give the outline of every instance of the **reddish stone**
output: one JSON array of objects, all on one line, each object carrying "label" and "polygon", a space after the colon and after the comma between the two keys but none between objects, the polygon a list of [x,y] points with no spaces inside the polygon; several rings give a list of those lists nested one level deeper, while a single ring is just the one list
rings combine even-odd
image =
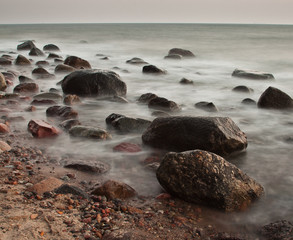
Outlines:
[{"label": "reddish stone", "polygon": [[52,177],[49,178],[44,180],[38,183],[37,183],[27,190],[33,192],[39,195],[41,195],[45,192],[53,191],[55,189],[59,187],[63,184],[63,181],[60,180],[56,178]]},{"label": "reddish stone", "polygon": [[124,152],[133,153],[142,151],[141,147],[139,145],[131,143],[122,143],[118,145],[113,148],[114,151]]},{"label": "reddish stone", "polygon": [[42,138],[56,136],[60,134],[60,130],[52,126],[48,123],[42,120],[31,120],[28,125],[28,131],[31,132],[34,137],[38,138]]},{"label": "reddish stone", "polygon": [[0,133],[8,133],[10,130],[8,126],[6,124],[0,123]]},{"label": "reddish stone", "polygon": [[149,157],[148,157],[141,162],[144,164],[159,163],[160,163],[161,159],[157,156],[151,156]]},{"label": "reddish stone", "polygon": [[159,200],[164,200],[172,198],[171,197],[171,195],[167,193],[162,193],[160,194],[155,198]]}]

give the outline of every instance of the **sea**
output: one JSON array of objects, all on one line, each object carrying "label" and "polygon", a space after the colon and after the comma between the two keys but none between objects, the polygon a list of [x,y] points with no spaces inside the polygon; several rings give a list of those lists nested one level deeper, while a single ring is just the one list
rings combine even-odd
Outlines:
[{"label": "sea", "polygon": [[[117,113],[132,117],[153,120],[152,111],[146,105],[138,104],[137,100],[140,95],[150,92],[174,101],[183,108],[177,115],[186,116],[217,116],[230,117],[248,137],[248,148],[243,152],[226,158],[265,187],[265,194],[261,199],[251,205],[245,212],[227,213],[203,207],[203,219],[222,226],[240,228],[247,228],[256,224],[261,225],[281,219],[293,220],[293,111],[260,109],[255,105],[243,105],[242,99],[251,98],[257,102],[262,93],[270,86],[278,88],[293,97],[293,25],[191,24],[21,24],[17,25],[0,25],[0,54],[9,54],[15,58],[19,53],[35,61],[47,59],[45,57],[29,57],[27,51],[17,52],[17,45],[26,40],[34,40],[37,47],[42,49],[44,45],[52,43],[58,46],[61,51],[57,53],[64,59],[68,56],[77,56],[89,61],[92,68],[116,71],[127,85],[127,104],[92,98],[82,99],[83,104],[73,107],[78,111],[80,122],[85,125],[96,126],[106,129],[105,118],[112,113]],[[106,177],[122,181],[132,186],[140,195],[155,196],[162,191],[154,172],[144,167],[141,163],[145,157],[153,153],[152,148],[144,147],[142,152],[133,154],[124,154],[113,151],[113,147],[122,142],[142,144],[141,134],[120,134],[109,130],[114,138],[109,141],[97,141],[73,139],[65,133],[54,139],[31,140],[46,147],[47,152],[60,156],[60,162],[65,155],[85,161],[89,158],[106,162],[112,166]],[[26,132],[27,124],[30,119],[35,118],[46,120],[46,106],[40,106],[33,114],[22,111],[29,102],[23,102],[21,106],[10,115],[23,116],[24,120],[13,126],[14,130]],[[275,80],[253,80],[231,77],[232,72],[237,68],[241,69],[267,72],[274,75]],[[141,65],[132,65],[125,62],[134,57],[138,57],[149,63],[167,71],[167,75],[143,75]],[[171,48],[182,48],[192,51],[196,56],[195,58],[176,60],[163,59]],[[61,87],[56,84],[66,76],[55,74],[55,79],[35,79],[43,92],[56,87],[62,94]],[[24,68],[13,66],[0,66],[1,71],[13,70],[22,75],[34,78],[30,72],[36,65]],[[219,110],[218,112],[208,112],[194,107],[194,104],[201,101],[213,102]],[[243,85],[254,90],[249,93],[231,91],[233,87]],[[57,64],[52,60],[48,60],[51,64],[45,67],[52,75]],[[183,77],[193,81],[194,85],[183,85],[179,83]],[[12,86],[6,91],[13,91]]]}]

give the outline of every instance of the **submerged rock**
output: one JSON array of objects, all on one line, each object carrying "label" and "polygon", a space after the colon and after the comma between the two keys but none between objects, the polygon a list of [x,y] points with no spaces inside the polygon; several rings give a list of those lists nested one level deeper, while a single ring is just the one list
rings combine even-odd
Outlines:
[{"label": "submerged rock", "polygon": [[217,107],[213,104],[215,103],[209,102],[201,101],[203,102],[199,102],[195,104],[195,107],[209,112],[218,112],[218,111]]},{"label": "submerged rock", "polygon": [[60,134],[60,131],[56,128],[52,126],[48,123],[42,120],[31,120],[28,125],[28,130],[34,137],[38,138],[42,138],[56,136]]},{"label": "submerged rock", "polygon": [[81,125],[80,121],[76,119],[68,119],[60,123],[60,127],[67,131],[71,129],[74,126]]},{"label": "submerged rock", "polygon": [[110,134],[105,130],[100,128],[87,126],[77,125],[78,126],[74,126],[69,130],[69,134],[74,137],[78,137],[94,139],[103,140],[107,140],[112,138]]},{"label": "submerged rock", "polygon": [[244,78],[258,80],[267,80],[274,79],[274,76],[270,73],[261,72],[257,71],[251,71],[247,70],[235,69],[232,74],[233,77]]},{"label": "submerged rock", "polygon": [[228,162],[223,158],[215,154],[200,150],[178,153],[167,153],[163,159],[156,173],[158,180],[164,189],[168,192],[186,201],[210,206],[227,211],[232,211],[243,210],[255,200],[259,198],[264,192],[263,187],[253,179],[245,174],[234,165]]},{"label": "submerged rock", "polygon": [[243,99],[241,103],[243,104],[250,105],[256,105],[257,104],[255,100],[248,98],[244,98],[246,99]]},{"label": "submerged rock", "polygon": [[110,71],[100,71],[86,70],[84,71],[76,71],[68,75],[63,79],[62,84],[62,89],[65,94],[74,94],[80,96],[89,96],[89,97],[93,96],[97,97],[102,96],[122,96],[126,95],[127,89],[126,85],[121,79],[119,75],[114,72]]},{"label": "submerged rock", "polygon": [[288,109],[293,108],[293,99],[288,95],[282,91],[278,89],[273,87],[269,87],[263,92],[259,99],[257,104],[259,108],[263,108],[280,109]]},{"label": "submerged rock", "polygon": [[11,65],[12,63],[13,62],[9,59],[2,57],[0,57],[0,65]]},{"label": "submerged rock", "polygon": [[244,150],[247,146],[247,137],[231,119],[227,117],[184,117],[178,116],[172,117],[156,118],[142,135],[143,144],[149,145],[155,148],[159,148],[174,151],[184,151],[198,149],[209,151],[221,155],[228,155],[236,151]]},{"label": "submerged rock", "polygon": [[253,91],[253,89],[247,87],[247,86],[240,85],[235,87],[232,89],[232,91],[239,92],[252,93]]},{"label": "submerged rock", "polygon": [[182,55],[176,54],[170,54],[164,57],[164,59],[181,60],[182,59]]},{"label": "submerged rock", "polygon": [[141,147],[137,144],[122,142],[124,143],[121,143],[117,145],[112,149],[115,151],[122,152],[133,153],[140,152],[142,151]]},{"label": "submerged rock", "polygon": [[31,78],[30,78],[22,75],[18,77],[20,83],[26,83],[33,82],[35,81]]},{"label": "submerged rock", "polygon": [[144,65],[142,72],[148,74],[165,74],[168,73],[164,70],[157,67],[153,65],[146,65],[145,67]]},{"label": "submerged rock", "polygon": [[159,97],[155,94],[151,93],[144,93],[146,94],[142,94],[138,99],[139,104],[140,103],[147,104],[153,99]]},{"label": "submerged rock", "polygon": [[126,63],[138,65],[143,64],[149,64],[142,59],[137,57],[135,57],[131,59],[126,61]]},{"label": "submerged rock", "polygon": [[84,172],[99,173],[101,174],[109,171],[110,167],[111,166],[107,164],[99,161],[91,162],[83,162],[79,161],[81,162],[74,162],[64,165],[65,168],[69,168]]},{"label": "submerged rock", "polygon": [[43,49],[45,51],[60,51],[59,47],[54,44],[48,44],[44,46]]},{"label": "submerged rock", "polygon": [[31,49],[29,53],[29,56],[44,56],[45,54],[39,49],[35,47]]},{"label": "submerged rock", "polygon": [[63,100],[64,104],[67,105],[73,105],[81,103],[81,102],[80,98],[76,95],[68,94],[70,95],[66,95]]},{"label": "submerged rock", "polygon": [[78,57],[74,56],[70,56],[65,59],[64,64],[71,66],[77,69],[91,69],[91,66],[89,62],[88,61]]},{"label": "submerged rock", "polygon": [[168,55],[174,55],[174,54],[183,56],[184,57],[195,57],[195,55],[189,50],[187,50],[179,48],[173,48],[169,50]]},{"label": "submerged rock", "polygon": [[153,98],[149,101],[148,106],[149,108],[159,110],[172,112],[176,112],[181,110],[181,109],[178,104],[173,101],[169,100],[165,98],[160,97],[156,97],[154,98]]},{"label": "submerged rock", "polygon": [[60,106],[56,105],[56,106],[49,107],[46,111],[47,118],[48,117],[59,117],[63,119],[69,119],[76,118],[78,115],[78,113],[72,108],[68,106]]},{"label": "submerged rock", "polygon": [[184,78],[182,78],[179,83],[181,84],[190,85],[194,84],[195,83],[191,80]]},{"label": "submerged rock", "polygon": [[45,93],[41,93],[34,96],[34,99],[49,99],[58,100],[62,99],[62,96],[60,94],[51,92],[43,92]]},{"label": "submerged rock", "polygon": [[65,64],[58,64],[55,68],[55,73],[68,73],[76,71],[77,70],[73,67]]}]

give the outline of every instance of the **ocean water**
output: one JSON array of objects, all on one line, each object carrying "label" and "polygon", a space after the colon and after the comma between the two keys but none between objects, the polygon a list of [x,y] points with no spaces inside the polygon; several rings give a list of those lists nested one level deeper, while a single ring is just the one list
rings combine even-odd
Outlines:
[{"label": "ocean water", "polygon": [[[223,25],[201,24],[56,24],[54,25],[0,25],[0,50],[2,54],[9,54],[15,58],[18,54],[16,47],[22,40],[35,40],[35,44],[41,49],[45,45],[51,43],[56,44],[62,50],[58,54],[65,58],[70,55],[79,56],[89,61],[93,68],[111,70],[115,67],[119,67],[116,71],[127,85],[128,90],[127,94],[128,104],[117,103],[92,99],[83,99],[83,105],[73,107],[79,112],[79,120],[84,124],[106,128],[105,119],[111,112],[153,120],[152,111],[145,106],[137,104],[136,100],[142,94],[151,92],[174,101],[182,106],[182,111],[177,115],[200,116],[229,116],[248,136],[248,148],[244,153],[233,156],[227,159],[233,163],[264,186],[266,195],[246,211],[240,213],[226,214],[210,209],[206,210],[211,220],[226,225],[248,226],[256,224],[262,224],[281,219],[293,220],[293,141],[285,141],[293,138],[293,111],[261,110],[254,106],[246,106],[240,103],[245,98],[257,100],[265,89],[270,86],[276,87],[293,97],[293,26],[269,25]],[[37,143],[44,144],[49,152],[62,156],[69,154],[73,158],[77,156],[82,159],[93,158],[110,163],[112,167],[107,177],[121,180],[133,186],[140,194],[153,196],[161,191],[154,172],[145,169],[140,163],[152,151],[148,147],[141,153],[130,155],[113,152],[112,147],[123,141],[141,143],[141,134],[120,135],[112,132],[113,140],[105,142],[71,139],[66,133],[53,140],[49,138]],[[256,70],[272,73],[276,80],[250,80],[230,77],[235,68]],[[151,76],[142,74],[142,66],[130,65],[125,62],[134,57],[139,57],[150,63],[169,71],[166,76]],[[23,116],[26,120],[11,127],[24,132],[28,122],[32,118],[46,119],[45,113],[46,107],[39,107],[35,113],[27,113],[22,110],[30,103],[25,102],[12,114]],[[178,47],[190,50],[195,54],[196,58],[177,61],[164,59],[170,48]],[[61,89],[55,84],[63,79],[64,75],[56,75],[55,79],[37,80],[41,90],[46,91],[53,87]],[[218,107],[219,112],[211,113],[195,108],[194,104],[200,101],[211,101]],[[35,66],[23,68],[12,65],[8,67],[0,66],[1,71],[14,70],[31,78],[31,71]],[[233,87],[244,85],[255,90],[251,93],[232,92]],[[194,81],[194,85],[180,85],[179,81],[183,77]],[[57,64],[50,60],[50,65],[45,68],[53,74]],[[103,60],[95,54],[105,54],[110,60]],[[45,57],[29,57],[36,61],[45,59]],[[28,57],[28,51],[20,53]],[[12,91],[12,87],[7,91]]]}]

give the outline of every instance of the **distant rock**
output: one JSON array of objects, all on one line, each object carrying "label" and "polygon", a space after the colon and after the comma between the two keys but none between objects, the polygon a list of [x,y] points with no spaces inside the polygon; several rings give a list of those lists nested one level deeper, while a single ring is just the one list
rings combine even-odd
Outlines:
[{"label": "distant rock", "polygon": [[36,47],[33,41],[29,40],[27,41],[26,41],[22,43],[17,46],[17,50],[31,50],[31,49]]},{"label": "distant rock", "polygon": [[143,94],[139,97],[138,102],[141,103],[148,104],[150,100],[151,100],[158,97],[156,94],[150,93],[146,93],[144,94]]},{"label": "distant rock", "polygon": [[195,107],[209,112],[218,112],[218,108],[213,104],[215,103],[210,102],[202,101],[197,103],[196,102]]},{"label": "distant rock", "polygon": [[137,57],[135,57],[131,59],[126,61],[126,63],[131,64],[138,65],[147,64],[149,64],[142,59]]},{"label": "distant rock", "polygon": [[183,59],[182,58],[182,56],[178,54],[170,54],[166,56],[165,55],[164,59],[179,60]]},{"label": "distant rock", "polygon": [[247,105],[256,105],[257,104],[256,101],[250,98],[247,98],[243,99],[241,103]]},{"label": "distant rock", "polygon": [[126,184],[121,182],[119,182],[112,180],[108,180],[101,186],[95,189],[91,192],[91,194],[101,196],[106,196],[108,200],[117,199],[125,199],[135,197],[137,194],[135,190],[133,188]]},{"label": "distant rock", "polygon": [[293,108],[293,99],[288,95],[282,91],[276,88],[272,87],[268,87],[262,94],[259,99],[257,104],[259,108],[263,108],[280,109],[288,109]]},{"label": "distant rock", "polygon": [[29,56],[44,56],[45,54],[39,49],[35,47],[31,49],[29,53]]},{"label": "distant rock", "polygon": [[65,59],[64,64],[71,66],[77,69],[91,69],[91,66],[89,62],[88,61],[78,57],[74,56],[70,56]]},{"label": "distant rock", "polygon": [[74,126],[81,125],[80,121],[76,119],[68,119],[60,123],[60,127],[67,131],[68,131]]},{"label": "distant rock", "polygon": [[62,64],[58,64],[55,68],[55,73],[68,73],[76,71],[77,70],[73,67],[68,65]]},{"label": "distant rock", "polygon": [[0,71],[0,91],[4,91],[7,87],[6,81],[4,76]]},{"label": "distant rock", "polygon": [[56,106],[49,107],[46,111],[47,118],[48,117],[58,117],[64,119],[69,119],[76,118],[78,115],[78,113],[72,108],[68,106],[60,106],[56,105]]},{"label": "distant rock", "polygon": [[86,70],[82,71],[76,71],[71,73],[64,78],[61,85],[62,89],[65,94],[74,94],[80,96],[96,97],[111,96],[125,96],[127,91],[127,87],[125,83],[121,79],[119,75],[114,72],[110,71],[103,71]]},{"label": "distant rock", "polygon": [[78,126],[74,126],[69,130],[69,134],[74,137],[78,137],[85,138],[101,140],[108,140],[112,138],[112,136],[105,130],[100,128],[88,126],[76,125]]},{"label": "distant rock", "polygon": [[28,124],[28,130],[34,137],[39,138],[43,138],[56,136],[60,134],[60,130],[52,126],[48,123],[42,120],[31,120]]},{"label": "distant rock", "polygon": [[27,82],[29,83],[21,83],[14,87],[13,92],[20,93],[35,93],[39,91],[39,87],[38,84],[31,82]]},{"label": "distant rock", "polygon": [[164,70],[157,67],[153,65],[147,65],[143,67],[142,72],[146,74],[165,74],[168,73]]},{"label": "distant rock", "polygon": [[157,148],[165,149],[171,151],[184,151],[198,149],[209,151],[221,155],[228,155],[234,152],[246,149],[247,145],[247,137],[231,119],[227,117],[186,117],[177,116],[173,117],[156,118],[142,135],[142,139],[144,144]]},{"label": "distant rock", "polygon": [[252,93],[253,91],[253,89],[247,87],[247,86],[240,85],[235,87],[231,90],[237,92]]},{"label": "distant rock", "polygon": [[49,53],[48,57],[46,58],[49,59],[62,59],[62,57],[61,56],[54,53]]},{"label": "distant rock", "polygon": [[53,44],[48,44],[43,47],[43,51],[60,51],[59,47]]},{"label": "distant rock", "polygon": [[244,78],[248,79],[261,80],[268,80],[275,79],[273,75],[270,73],[261,72],[257,71],[251,71],[247,70],[235,69],[232,74],[233,77]]},{"label": "distant rock", "polygon": [[64,165],[65,168],[68,168],[73,169],[84,172],[98,173],[101,174],[108,172],[110,168],[110,165],[99,161],[91,162],[85,162],[79,161],[81,162],[74,162]]},{"label": "distant rock", "polygon": [[153,98],[149,101],[148,106],[149,108],[159,110],[170,112],[177,112],[181,110],[180,106],[176,103],[175,102],[162,97],[155,97],[157,98]]},{"label": "distant rock", "polygon": [[15,61],[15,65],[31,65],[31,64],[30,60],[25,57],[22,55],[18,55]]},{"label": "distant rock", "polygon": [[0,65],[11,65],[12,63],[12,61],[6,58],[2,57],[0,57]]},{"label": "distant rock", "polygon": [[194,84],[195,83],[191,80],[184,78],[182,78],[179,83],[181,84],[190,85]]},{"label": "distant rock", "polygon": [[37,61],[35,65],[39,66],[38,67],[48,66],[51,64],[47,61],[43,60],[39,61]]},{"label": "distant rock", "polygon": [[172,152],[165,155],[156,173],[158,181],[167,192],[186,201],[210,206],[227,211],[237,211],[246,209],[253,201],[259,198],[264,192],[263,187],[253,179],[245,174],[234,165],[228,162],[223,158],[215,154],[200,150],[194,150],[185,152],[177,153]]},{"label": "distant rock", "polygon": [[174,49],[170,49],[168,53],[168,55],[174,55],[174,54],[183,56],[184,57],[195,57],[195,56],[191,51],[179,48],[172,48]]}]

